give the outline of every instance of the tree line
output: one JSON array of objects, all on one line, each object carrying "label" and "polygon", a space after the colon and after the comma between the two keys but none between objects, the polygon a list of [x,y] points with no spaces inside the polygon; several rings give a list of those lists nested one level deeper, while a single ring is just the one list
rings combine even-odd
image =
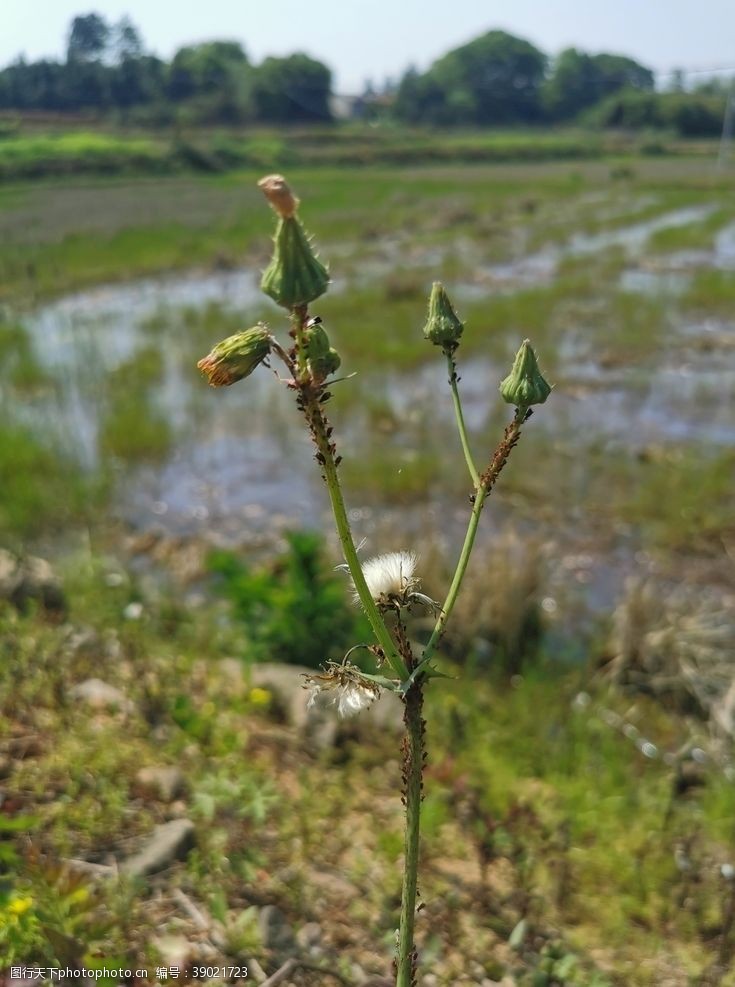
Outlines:
[{"label": "tree line", "polygon": [[237,41],[213,41],[179,48],[169,63],[146,51],[140,32],[127,17],[112,26],[97,13],[74,17],[69,30],[65,62],[44,59],[30,63],[21,58],[0,72],[0,109],[65,113],[116,111],[140,123],[172,122],[183,117],[193,122],[239,123],[253,121],[282,122],[314,122],[330,120],[331,71],[324,64],[300,52],[283,58],[269,57],[255,67]]},{"label": "tree line", "polygon": [[[0,110],[115,113],[135,122],[304,123],[331,121],[332,76],[329,67],[301,52],[252,64],[238,41],[211,41],[180,48],[168,63],[147,51],[137,27],[127,18],[110,25],[97,13],[74,17],[69,30],[65,60],[16,61],[0,72]],[[397,85],[388,84],[379,92],[369,86],[354,105],[355,115],[387,118],[408,124],[443,126],[502,126],[579,122],[600,126],[636,128],[668,127],[685,136],[713,135],[721,130],[726,91],[711,82],[686,93],[680,80],[666,93],[656,92],[652,70],[624,54],[588,54],[571,47],[552,59],[528,41],[495,29],[440,57],[423,73],[409,67]]]}]

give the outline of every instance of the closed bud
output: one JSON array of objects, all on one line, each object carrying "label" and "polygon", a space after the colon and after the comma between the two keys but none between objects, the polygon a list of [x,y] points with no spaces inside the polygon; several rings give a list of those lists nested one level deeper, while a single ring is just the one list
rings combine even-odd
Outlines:
[{"label": "closed bud", "polygon": [[464,327],[463,323],[458,317],[444,288],[440,282],[434,282],[429,301],[428,319],[424,329],[424,336],[434,344],[442,347],[446,354],[450,355],[457,349]]},{"label": "closed bud", "polygon": [[269,355],[271,347],[271,337],[266,325],[259,325],[235,334],[217,344],[208,355],[198,362],[197,366],[207,378],[211,386],[228,386],[249,376],[258,365]]},{"label": "closed bud", "polygon": [[261,289],[278,304],[290,310],[298,306],[306,305],[326,292],[330,281],[327,269],[318,259],[312,249],[309,239],[296,216],[279,219],[275,240],[275,247],[272,259],[262,277]]},{"label": "closed bud", "polygon": [[543,377],[539,368],[535,353],[529,340],[525,340],[521,346],[515,358],[511,372],[500,384],[500,393],[505,401],[520,408],[527,408],[535,404],[541,404],[545,402],[551,392],[551,387]]},{"label": "closed bud", "polygon": [[330,344],[328,336],[322,325],[315,322],[304,331],[304,345],[310,371],[315,380],[322,381],[340,367],[341,359],[336,351]]},{"label": "closed bud", "polygon": [[278,304],[288,309],[306,305],[326,292],[329,282],[328,270],[318,259],[312,248],[310,240],[296,215],[298,201],[281,175],[272,175],[263,179],[258,183],[279,217],[274,243],[274,251],[271,261],[262,276],[261,289]]}]

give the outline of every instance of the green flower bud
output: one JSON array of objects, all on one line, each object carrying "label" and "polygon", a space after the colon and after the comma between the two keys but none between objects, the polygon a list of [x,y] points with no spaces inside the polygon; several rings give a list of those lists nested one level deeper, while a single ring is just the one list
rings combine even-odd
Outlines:
[{"label": "green flower bud", "polygon": [[447,354],[451,355],[457,347],[464,328],[463,324],[458,317],[444,288],[440,282],[434,282],[429,301],[428,320],[424,328],[424,336],[434,344],[442,347]]},{"label": "green flower bud", "polygon": [[500,384],[500,393],[505,401],[520,408],[527,408],[532,405],[544,403],[551,392],[551,387],[541,374],[535,354],[529,340],[524,340],[515,358],[511,372]]},{"label": "green flower bud", "polygon": [[272,259],[262,276],[261,289],[278,304],[288,309],[307,304],[326,292],[330,280],[327,269],[318,259],[312,249],[309,239],[296,215],[279,218],[275,239],[275,247]]},{"label": "green flower bud", "polygon": [[304,331],[304,345],[310,371],[315,380],[322,381],[338,369],[341,363],[341,359],[335,349],[331,347],[328,335],[320,323],[314,323]]},{"label": "green flower bud", "polygon": [[216,345],[209,354],[198,362],[197,366],[208,379],[211,386],[227,386],[245,378],[269,355],[271,347],[271,337],[267,327],[260,324],[229,337]]}]

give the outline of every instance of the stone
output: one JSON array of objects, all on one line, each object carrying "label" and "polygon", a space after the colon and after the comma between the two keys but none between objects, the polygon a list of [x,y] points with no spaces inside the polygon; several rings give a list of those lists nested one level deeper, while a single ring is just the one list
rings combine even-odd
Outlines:
[{"label": "stone", "polygon": [[303,950],[311,952],[317,951],[320,945],[323,935],[321,927],[317,922],[310,922],[299,928],[296,934],[296,941]]},{"label": "stone", "polygon": [[180,769],[174,766],[147,766],[139,770],[135,777],[134,787],[137,794],[144,798],[154,799],[170,803],[185,793],[186,787],[185,777]]},{"label": "stone", "polygon": [[97,678],[92,678],[79,683],[71,688],[70,693],[71,699],[85,704],[94,710],[120,710],[131,713],[134,709],[134,705],[121,690]]},{"label": "stone", "polygon": [[67,602],[61,586],[49,562],[41,558],[33,556],[17,557],[5,549],[0,549],[0,599],[5,599],[12,603],[18,610],[24,611],[30,601],[35,601],[46,611],[57,616],[63,616],[67,610]]},{"label": "stone", "polygon": [[277,960],[284,960],[294,955],[298,950],[298,945],[291,926],[284,913],[276,905],[266,905],[259,911],[259,924],[262,943],[265,949],[269,950]]},{"label": "stone", "polygon": [[175,861],[184,859],[195,844],[195,826],[189,819],[175,819],[157,826],[140,851],[123,863],[121,870],[130,876],[139,877],[153,874],[165,869]]},{"label": "stone", "polygon": [[196,946],[192,945],[183,935],[171,934],[158,937],[153,939],[153,944],[163,965],[167,967],[179,967],[180,973],[182,968],[186,967],[192,958],[198,955]]}]

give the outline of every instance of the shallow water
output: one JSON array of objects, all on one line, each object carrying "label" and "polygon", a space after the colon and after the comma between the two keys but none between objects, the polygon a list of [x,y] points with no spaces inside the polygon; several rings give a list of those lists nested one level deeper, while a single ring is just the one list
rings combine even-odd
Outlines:
[{"label": "shallow water", "polygon": [[[325,501],[313,468],[311,448],[295,424],[291,397],[261,368],[244,386],[212,390],[173,352],[170,333],[166,337],[165,373],[155,396],[157,406],[176,429],[172,454],[157,463],[119,467],[118,504],[122,516],[138,525],[153,522],[171,530],[193,529],[205,519],[210,525],[237,516],[246,524],[266,515],[314,523]],[[27,323],[41,359],[59,383],[53,399],[34,407],[32,415],[49,417],[61,437],[91,466],[96,462],[99,420],[105,399],[105,373],[118,367],[152,339],[146,324],[157,315],[175,324],[179,310],[203,309],[214,301],[247,319],[248,307],[260,302],[256,281],[240,273],[204,274],[105,287],[68,297],[42,309]],[[735,369],[715,352],[671,350],[650,366],[605,369],[585,358],[584,348],[568,336],[559,359],[565,373],[533,427],[552,435],[583,434],[588,442],[596,436],[624,447],[688,440],[712,444],[735,443],[735,419],[728,401],[717,400],[716,395],[735,394]],[[414,440],[416,422],[438,416],[438,428],[420,435],[426,452],[441,457],[450,438],[452,414],[442,361],[379,379],[361,373],[357,386],[389,407],[398,430],[407,425]],[[494,408],[502,367],[476,357],[461,364],[463,399],[469,429],[479,432]],[[355,408],[345,412],[349,440],[363,441],[374,426]],[[706,327],[682,327],[682,337],[704,338]],[[732,331],[732,326],[720,326],[720,334]],[[344,437],[345,424],[334,422]]]}]

